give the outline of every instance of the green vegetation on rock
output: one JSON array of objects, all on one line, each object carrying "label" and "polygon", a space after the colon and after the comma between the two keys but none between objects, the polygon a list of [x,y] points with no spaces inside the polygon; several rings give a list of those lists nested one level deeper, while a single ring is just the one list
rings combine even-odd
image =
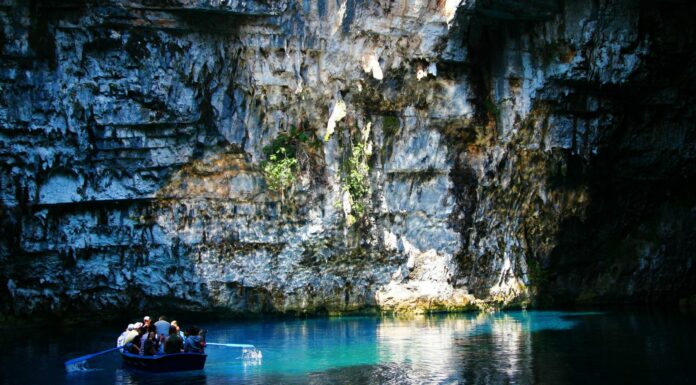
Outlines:
[{"label": "green vegetation on rock", "polygon": [[359,218],[365,214],[369,192],[369,174],[370,168],[368,164],[368,160],[372,154],[371,145],[369,141],[370,123],[368,123],[365,129],[361,130],[355,139],[351,141],[350,153],[347,160],[343,165],[343,173],[342,178],[343,190],[349,194],[350,206],[350,212],[347,218],[348,225],[351,226]]},{"label": "green vegetation on rock", "polygon": [[272,143],[263,149],[267,159],[261,163],[262,172],[265,178],[269,188],[281,194],[282,199],[284,200],[285,192],[292,187],[296,180],[301,168],[301,160],[308,157],[306,148],[309,144],[309,136],[300,129],[292,126],[289,132],[281,133],[274,139]]},{"label": "green vegetation on rock", "polygon": [[290,188],[296,179],[297,165],[297,159],[288,155],[287,150],[283,148],[281,148],[278,153],[270,154],[267,161],[263,162],[262,167],[263,173],[270,188],[281,193]]},{"label": "green vegetation on rock", "polygon": [[400,127],[400,122],[397,116],[386,115],[383,119],[383,129],[385,137],[391,137],[395,135],[398,131]]},{"label": "green vegetation on rock", "polygon": [[367,163],[367,155],[364,143],[358,143],[353,146],[348,162],[347,172],[345,178],[345,187],[351,196],[353,203],[352,208],[355,215],[360,217],[364,212],[365,206],[364,201],[369,191],[369,180],[368,182],[369,166]]}]

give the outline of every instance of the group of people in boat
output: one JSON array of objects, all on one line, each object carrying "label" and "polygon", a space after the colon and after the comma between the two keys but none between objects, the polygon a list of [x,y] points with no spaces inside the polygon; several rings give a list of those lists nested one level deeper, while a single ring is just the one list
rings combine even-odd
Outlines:
[{"label": "group of people in boat", "polygon": [[133,324],[129,324],[126,329],[117,339],[117,347],[123,346],[125,351],[135,354],[150,356],[160,354],[170,354],[183,352],[200,353],[204,353],[205,345],[205,331],[195,326],[190,327],[183,332],[175,319],[170,324],[165,316],[160,316],[158,321],[153,323],[149,316],[145,316],[142,322],[137,322]]}]

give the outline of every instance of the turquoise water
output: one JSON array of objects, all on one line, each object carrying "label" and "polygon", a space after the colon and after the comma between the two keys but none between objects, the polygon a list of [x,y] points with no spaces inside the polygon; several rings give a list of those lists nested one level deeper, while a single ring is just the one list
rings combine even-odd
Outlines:
[{"label": "turquoise water", "polygon": [[200,323],[207,330],[209,342],[250,343],[259,348],[264,356],[260,360],[242,358],[242,349],[209,346],[207,363],[204,371],[170,374],[141,373],[122,368],[117,352],[93,359],[84,370],[68,373],[62,365],[65,360],[112,347],[118,332],[85,327],[58,331],[36,330],[5,333],[0,339],[6,354],[1,363],[2,382],[9,384],[236,384],[585,384],[605,383],[658,384],[695,384],[696,316],[687,313],[647,311],[596,311],[590,312],[517,311],[489,314],[466,314],[401,318],[353,317],[323,319]]}]

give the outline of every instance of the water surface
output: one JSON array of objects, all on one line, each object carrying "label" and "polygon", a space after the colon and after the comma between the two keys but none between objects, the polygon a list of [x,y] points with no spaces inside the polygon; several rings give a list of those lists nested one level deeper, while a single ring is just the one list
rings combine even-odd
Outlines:
[{"label": "water surface", "polygon": [[603,311],[581,312],[539,311],[516,311],[490,314],[465,314],[403,318],[353,317],[322,319],[200,323],[207,330],[209,342],[251,343],[264,353],[261,361],[242,359],[242,351],[236,348],[208,347],[208,363],[203,371],[171,374],[141,373],[122,368],[118,354],[112,353],[89,361],[89,370],[67,373],[62,361],[115,346],[117,331],[85,327],[54,331],[47,329],[4,333],[0,338],[5,355],[1,361],[0,382],[11,384],[167,384],[178,383],[201,384],[488,384],[585,384],[612,383],[651,384],[695,384],[694,365],[696,341],[696,318],[693,314],[653,311]]}]

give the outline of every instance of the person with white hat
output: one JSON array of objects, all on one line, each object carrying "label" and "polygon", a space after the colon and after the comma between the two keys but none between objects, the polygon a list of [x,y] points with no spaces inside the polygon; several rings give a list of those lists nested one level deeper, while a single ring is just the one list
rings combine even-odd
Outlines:
[{"label": "person with white hat", "polygon": [[129,342],[136,336],[137,336],[137,332],[133,330],[135,329],[135,324],[129,324],[126,330],[121,334],[117,340],[117,346],[123,346],[127,344]]},{"label": "person with white hat", "polygon": [[122,332],[117,339],[117,343],[116,345],[117,347],[125,345],[124,344],[125,335],[127,334],[127,333],[129,329],[128,328]]}]

